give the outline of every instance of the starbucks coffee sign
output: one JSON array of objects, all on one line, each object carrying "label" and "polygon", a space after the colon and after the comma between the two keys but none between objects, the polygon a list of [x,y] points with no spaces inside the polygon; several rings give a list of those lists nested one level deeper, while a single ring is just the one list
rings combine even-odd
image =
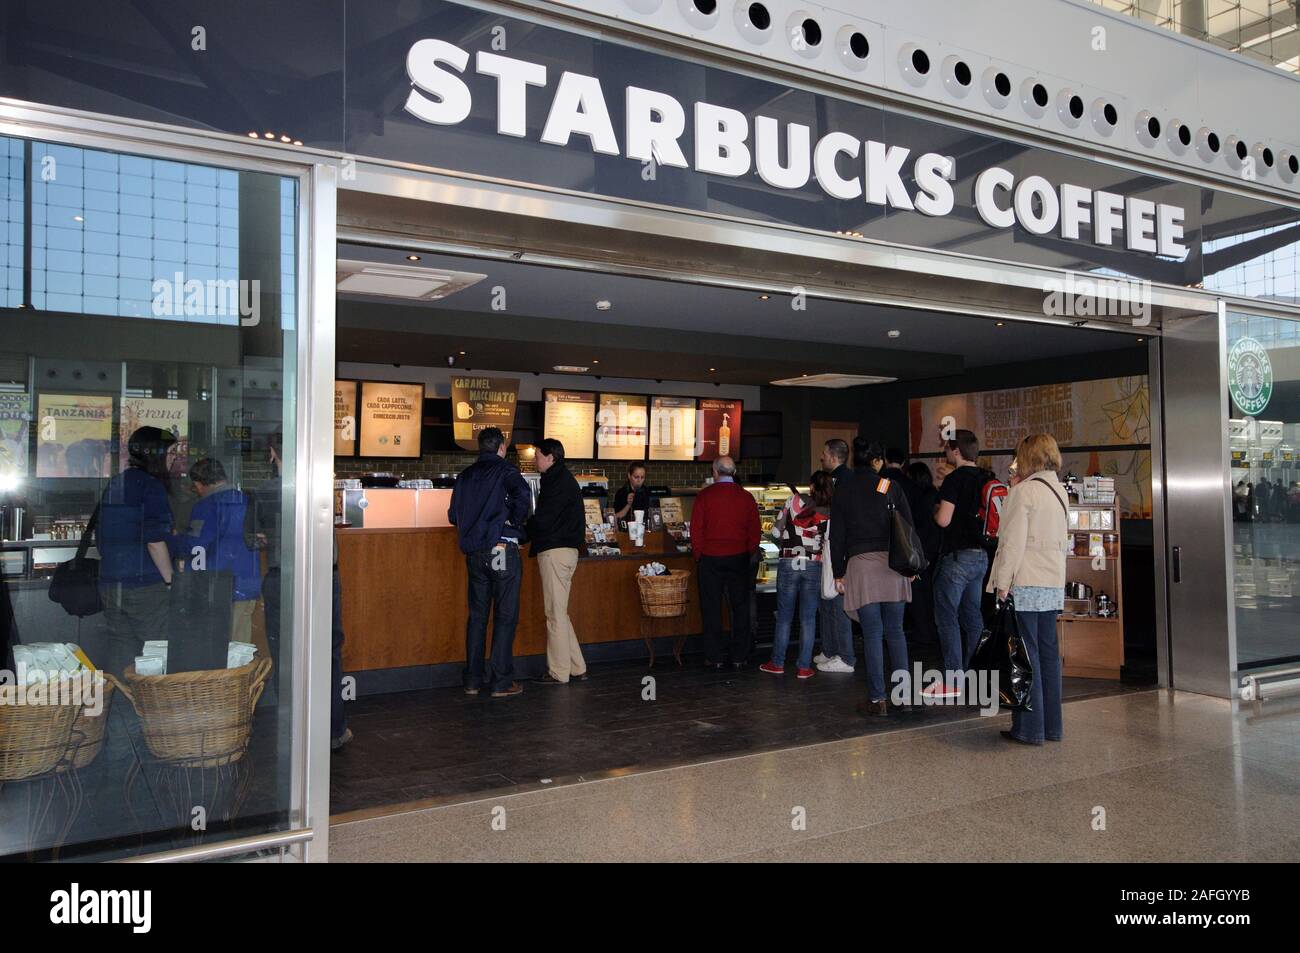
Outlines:
[{"label": "starbucks coffee sign", "polygon": [[1230,396],[1242,413],[1248,416],[1257,416],[1268,405],[1273,390],[1273,370],[1266,350],[1258,341],[1250,337],[1242,337],[1233,344],[1228,354],[1228,375]]}]

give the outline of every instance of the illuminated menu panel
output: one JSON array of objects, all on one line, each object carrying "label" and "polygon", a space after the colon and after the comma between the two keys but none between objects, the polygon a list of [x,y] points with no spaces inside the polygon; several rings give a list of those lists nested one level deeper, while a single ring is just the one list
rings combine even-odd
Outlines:
[{"label": "illuminated menu panel", "polygon": [[544,406],[543,437],[558,440],[564,445],[566,458],[577,459],[592,459],[595,455],[596,423],[596,394],[591,392],[546,389],[544,393]]},{"label": "illuminated menu panel", "polygon": [[361,456],[370,457],[420,458],[424,389],[422,384],[365,381],[361,385],[361,405],[359,439]]},{"label": "illuminated menu panel", "polygon": [[653,397],[651,401],[649,443],[649,460],[690,461],[694,459],[699,449],[696,445],[697,425],[697,402],[695,398],[685,397]]},{"label": "illuminated menu panel", "polygon": [[597,415],[596,444],[596,458],[606,460],[645,460],[648,435],[648,423],[647,396],[634,394],[601,394]]},{"label": "illuminated menu panel", "polygon": [[712,461],[721,456],[728,456],[738,460],[740,456],[743,407],[743,401],[723,399],[701,399],[699,403],[698,424],[698,451],[694,459],[701,461]]}]

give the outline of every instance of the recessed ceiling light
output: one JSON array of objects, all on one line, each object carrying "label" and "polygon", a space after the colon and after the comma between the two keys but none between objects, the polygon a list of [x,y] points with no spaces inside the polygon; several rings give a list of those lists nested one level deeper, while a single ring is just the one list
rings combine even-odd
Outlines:
[{"label": "recessed ceiling light", "polygon": [[1141,337],[1139,337],[1136,339],[1138,343],[1142,343],[1145,339]]},{"label": "recessed ceiling light", "polygon": [[303,142],[300,140],[294,140],[293,143],[296,146],[302,146]]},{"label": "recessed ceiling light", "polygon": [[249,137],[255,139],[259,138],[258,134],[254,131],[250,131],[248,134]]},{"label": "recessed ceiling light", "polygon": [[1003,327],[1005,323],[1005,322],[1001,321],[997,321],[996,323],[995,321],[995,327]]},{"label": "recessed ceiling light", "polygon": [[467,352],[463,350],[462,350],[458,352],[460,353],[459,354],[463,356],[466,355]]},{"label": "recessed ceiling light", "polygon": [[275,137],[274,132],[265,132],[263,137],[272,141]]},{"label": "recessed ceiling light", "polygon": [[717,368],[711,367],[709,369],[710,372],[715,372]]},{"label": "recessed ceiling light", "polygon": [[612,307],[612,302],[606,299],[602,299],[595,302],[596,310],[603,311],[609,311]]},{"label": "recessed ceiling light", "polygon": [[598,364],[600,363],[599,359],[593,359],[592,363],[594,364]]},{"label": "recessed ceiling light", "polygon": [[891,329],[887,331],[887,336],[892,339],[898,339],[901,335],[901,330],[895,329]]},{"label": "recessed ceiling light", "polygon": [[421,256],[412,254],[405,257],[410,261],[417,261],[421,260]]},{"label": "recessed ceiling light", "polygon": [[289,143],[293,140],[287,135],[282,135],[280,138],[281,141],[285,143]]},{"label": "recessed ceiling light", "polygon": [[759,299],[764,301],[769,300],[770,296],[771,295],[765,294],[761,294],[760,296],[759,294]]}]

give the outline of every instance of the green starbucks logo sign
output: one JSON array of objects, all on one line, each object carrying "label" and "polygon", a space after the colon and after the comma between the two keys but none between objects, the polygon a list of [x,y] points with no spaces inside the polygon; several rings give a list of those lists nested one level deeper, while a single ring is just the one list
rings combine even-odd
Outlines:
[{"label": "green starbucks logo sign", "polygon": [[1228,355],[1228,374],[1230,395],[1242,413],[1248,416],[1257,416],[1269,403],[1273,387],[1273,370],[1266,350],[1258,341],[1250,337],[1243,337],[1234,343]]}]

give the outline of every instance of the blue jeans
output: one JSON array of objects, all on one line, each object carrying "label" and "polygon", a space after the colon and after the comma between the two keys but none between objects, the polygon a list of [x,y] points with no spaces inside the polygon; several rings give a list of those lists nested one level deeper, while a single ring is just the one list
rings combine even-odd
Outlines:
[{"label": "blue jeans", "polygon": [[838,594],[832,599],[822,599],[820,603],[820,618],[822,638],[822,651],[828,658],[837,656],[850,667],[855,666],[856,658],[854,652],[852,624],[843,607],[843,594]]},{"label": "blue jeans", "polygon": [[[907,646],[903,628],[905,602],[890,602],[866,604],[857,610],[858,620],[862,627],[869,693],[869,700],[873,702],[884,700],[889,696],[884,671],[884,642],[888,643],[891,671],[909,678]],[[910,689],[906,695],[910,701],[911,694]]]},{"label": "blue jeans", "polygon": [[936,622],[945,672],[962,672],[967,668],[981,634],[983,626],[981,603],[984,578],[988,568],[988,554],[982,549],[965,549],[942,555],[935,570],[933,587]]},{"label": "blue jeans", "polygon": [[1013,711],[1011,733],[1020,740],[1032,743],[1041,743],[1045,740],[1061,741],[1063,728],[1061,686],[1062,676],[1058,643],[1056,610],[1034,612],[1016,611],[1016,624],[1024,643],[1032,668],[1030,711]]},{"label": "blue jeans", "polygon": [[819,608],[822,567],[820,562],[805,560],[802,569],[795,568],[795,560],[782,558],[778,563],[776,624],[771,657],[772,665],[784,666],[796,605],[799,611],[800,634],[798,668],[811,669],[817,614]]},{"label": "blue jeans", "polygon": [[[464,680],[466,688],[482,688],[485,684],[494,692],[509,688],[513,681],[513,644],[518,617],[522,565],[518,545],[504,544],[504,557],[497,557],[495,567],[493,551],[489,549],[467,555],[469,613],[466,634],[466,652],[467,664]],[[490,612],[492,617],[492,642],[490,666],[485,670],[486,632]]]}]

